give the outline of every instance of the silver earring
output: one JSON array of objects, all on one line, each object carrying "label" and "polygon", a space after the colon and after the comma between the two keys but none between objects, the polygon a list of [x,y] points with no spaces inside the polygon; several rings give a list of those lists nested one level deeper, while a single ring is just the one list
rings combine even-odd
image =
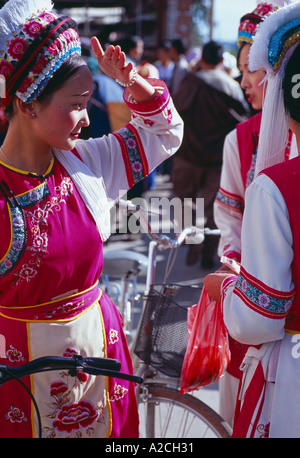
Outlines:
[{"label": "silver earring", "polygon": [[36,118],[36,114],[35,113],[31,113],[31,116],[32,118]]}]

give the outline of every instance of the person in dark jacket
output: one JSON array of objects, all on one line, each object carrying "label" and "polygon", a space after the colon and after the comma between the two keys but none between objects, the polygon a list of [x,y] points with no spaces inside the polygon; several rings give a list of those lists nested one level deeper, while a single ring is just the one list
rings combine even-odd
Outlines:
[{"label": "person in dark jacket", "polygon": [[[205,226],[212,228],[216,228],[213,216],[213,204],[219,187],[222,162],[222,155],[224,139],[229,132],[235,128],[236,124],[247,118],[247,106],[241,89],[238,83],[221,68],[223,52],[222,46],[211,40],[204,46],[200,63],[200,70],[196,73],[187,73],[181,84],[180,89],[173,97],[175,105],[184,121],[184,135],[182,145],[174,157],[171,178],[174,188],[175,196],[183,200],[189,197],[195,205],[197,197],[204,197],[204,210]],[[202,268],[213,268],[217,257],[218,237],[212,236],[206,238],[202,246],[190,245],[186,261],[188,265],[194,265],[200,258],[202,248]],[[194,219],[193,224],[198,224]]]}]

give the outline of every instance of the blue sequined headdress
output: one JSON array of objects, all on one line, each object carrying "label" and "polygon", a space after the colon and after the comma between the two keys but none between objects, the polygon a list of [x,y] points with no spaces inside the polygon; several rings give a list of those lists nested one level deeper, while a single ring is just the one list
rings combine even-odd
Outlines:
[{"label": "blue sequined headdress", "polygon": [[271,14],[259,27],[250,50],[249,59],[249,71],[265,70],[266,75],[262,83],[266,85],[266,91],[263,103],[262,117],[256,164],[256,175],[266,168],[284,160],[284,153],[288,140],[290,117],[285,108],[282,85],[284,75],[287,62],[300,42],[300,1],[296,3],[292,3],[281,8]]}]

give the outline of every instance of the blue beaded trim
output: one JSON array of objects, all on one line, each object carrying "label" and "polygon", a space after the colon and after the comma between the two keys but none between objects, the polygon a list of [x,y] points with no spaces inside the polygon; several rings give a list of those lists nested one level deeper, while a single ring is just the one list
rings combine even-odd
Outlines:
[{"label": "blue beaded trim", "polygon": [[272,37],[270,41],[269,48],[268,57],[270,64],[274,67],[279,60],[281,56],[285,43],[290,37],[298,31],[300,31],[300,17],[299,17],[287,23],[276,31]]},{"label": "blue beaded trim", "polygon": [[19,206],[15,206],[12,199],[9,199],[8,206],[8,210],[10,214],[11,223],[12,237],[10,248],[4,258],[0,262],[0,278],[9,273],[15,266],[20,259],[24,251],[27,237],[26,221],[23,209],[36,204],[50,195],[49,189],[46,183],[43,183],[42,185],[29,191],[24,194],[15,197],[16,200]]},{"label": "blue beaded trim", "polygon": [[238,41],[246,41],[250,43],[252,43],[253,42],[254,34],[248,33],[250,32],[242,31],[238,33]]},{"label": "blue beaded trim", "polygon": [[26,99],[26,103],[28,103],[34,101],[40,94],[46,86],[52,76],[58,69],[67,59],[67,58],[76,53],[81,54],[81,50],[80,46],[78,46],[70,49],[59,58],[56,63],[52,66],[44,77],[39,83],[35,84],[36,86],[33,91]]}]

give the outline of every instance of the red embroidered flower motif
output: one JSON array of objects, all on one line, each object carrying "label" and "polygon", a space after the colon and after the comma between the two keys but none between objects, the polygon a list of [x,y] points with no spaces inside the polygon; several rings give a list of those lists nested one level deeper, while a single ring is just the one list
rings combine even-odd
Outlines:
[{"label": "red embroidered flower motif", "polygon": [[127,388],[121,386],[116,383],[114,387],[114,391],[112,396],[110,399],[111,402],[119,401],[121,399],[127,394],[128,390]]},{"label": "red embroidered flower motif", "polygon": [[58,16],[54,13],[46,12],[41,12],[43,13],[39,14],[39,18],[44,20],[49,23],[53,22]]},{"label": "red embroidered flower motif", "polygon": [[40,208],[38,208],[33,212],[35,213],[29,213],[31,217],[32,216],[34,224],[35,223],[42,223],[47,224],[48,213],[49,212]]},{"label": "red embroidered flower motif", "polygon": [[78,352],[75,348],[69,347],[68,347],[63,354],[64,357],[72,357],[73,355],[77,355],[78,353]]},{"label": "red embroidered flower motif", "polygon": [[25,78],[21,86],[18,90],[20,93],[25,93],[30,86],[34,81],[34,78],[29,76]]},{"label": "red embroidered flower motif", "polygon": [[54,56],[58,54],[63,47],[61,40],[58,38],[56,39],[55,39],[47,49],[47,50],[50,54]]},{"label": "red embroidered flower motif", "polygon": [[56,382],[51,383],[50,390],[50,395],[53,396],[58,396],[68,391],[68,387],[65,383],[60,381],[56,381]]},{"label": "red embroidered flower motif", "polygon": [[64,405],[57,415],[57,419],[52,424],[52,426],[61,432],[65,432],[70,433],[74,430],[78,430],[81,428],[87,429],[93,422],[95,422],[98,416],[98,413],[92,403],[82,400],[80,402],[67,405]]},{"label": "red embroidered flower motif", "polygon": [[70,31],[68,30],[67,30],[62,33],[64,40],[65,38],[66,43],[70,43],[73,39],[73,37]]},{"label": "red embroidered flower motif", "polygon": [[74,41],[74,39],[78,39],[78,35],[76,31],[74,30],[67,29],[67,30],[62,33],[62,34],[65,39],[67,43]]},{"label": "red embroidered flower motif", "polygon": [[43,26],[41,23],[35,20],[28,22],[24,25],[23,31],[28,35],[33,38],[34,38],[40,34],[44,27]]},{"label": "red embroidered flower motif", "polygon": [[45,68],[48,63],[48,59],[44,56],[40,56],[40,57],[36,62],[33,68],[32,69],[32,73],[35,74],[40,74],[43,69]]},{"label": "red embroidered flower motif", "polygon": [[11,405],[10,410],[6,415],[6,419],[10,421],[12,423],[21,423],[22,421],[27,422],[27,418],[25,416],[24,412],[23,412],[18,408],[12,406]]},{"label": "red embroidered flower motif", "polygon": [[9,361],[12,362],[16,363],[17,362],[23,361],[24,359],[22,352],[21,352],[11,345],[10,346],[8,351],[7,349],[6,355]]},{"label": "red embroidered flower motif", "polygon": [[41,233],[41,234],[34,237],[33,242],[33,249],[37,251],[47,251],[48,242],[48,238],[46,233]]},{"label": "red embroidered flower motif", "polygon": [[19,274],[19,277],[23,279],[28,281],[33,278],[34,278],[37,273],[37,270],[34,269],[27,264],[23,265]]},{"label": "red embroidered flower motif", "polygon": [[249,21],[246,21],[244,26],[243,29],[244,30],[252,35],[256,32],[257,26],[257,24],[255,24]]},{"label": "red embroidered flower motif", "polygon": [[20,60],[23,55],[27,49],[28,48],[28,44],[26,40],[25,39],[20,37],[16,37],[15,39],[12,39],[9,45],[8,50],[8,54],[14,59]]},{"label": "red embroidered flower motif", "polygon": [[119,339],[118,335],[118,331],[113,329],[110,329],[109,334],[109,340],[108,344],[115,344]]},{"label": "red embroidered flower motif", "polygon": [[166,111],[166,119],[169,124],[171,123],[172,119],[173,116],[172,111],[173,110],[169,109]]},{"label": "red embroidered flower motif", "polygon": [[264,16],[268,14],[273,11],[273,5],[265,3],[260,3],[255,11],[255,13],[259,15]]},{"label": "red embroidered flower motif", "polygon": [[151,127],[155,124],[154,121],[153,121],[149,119],[144,119],[143,121],[145,125],[149,125]]},{"label": "red embroidered flower motif", "polygon": [[73,192],[73,185],[69,177],[65,178],[61,185],[61,195],[68,195]]},{"label": "red embroidered flower motif", "polygon": [[0,74],[2,75],[7,79],[9,78],[13,71],[14,67],[10,62],[6,61],[4,59],[0,61]]}]

